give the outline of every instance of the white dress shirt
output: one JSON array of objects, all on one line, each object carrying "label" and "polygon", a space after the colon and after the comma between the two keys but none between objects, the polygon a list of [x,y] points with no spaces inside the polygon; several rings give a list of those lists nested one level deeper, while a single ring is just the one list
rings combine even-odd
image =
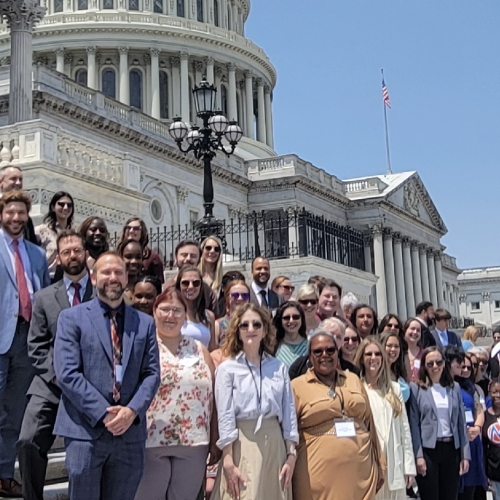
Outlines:
[{"label": "white dress shirt", "polygon": [[[71,285],[75,282],[63,275],[63,280],[65,285],[68,298],[70,305],[72,305],[75,292],[75,288]],[[83,302],[83,299],[87,285],[89,277],[88,272],[77,282],[81,285],[80,294],[80,302]]]},{"label": "white dress shirt", "polygon": [[264,291],[266,292],[266,298],[268,305],[269,303],[269,290],[267,287],[263,288],[256,284],[255,281],[252,281],[251,286],[256,296],[260,306],[262,306],[263,297],[262,296],[261,292]]},{"label": "white dress shirt", "polygon": [[438,383],[431,386],[431,391],[437,411],[438,423],[438,427],[437,438],[443,438],[452,437],[453,435],[451,428],[451,423],[449,402],[449,398],[447,393],[447,389]]}]

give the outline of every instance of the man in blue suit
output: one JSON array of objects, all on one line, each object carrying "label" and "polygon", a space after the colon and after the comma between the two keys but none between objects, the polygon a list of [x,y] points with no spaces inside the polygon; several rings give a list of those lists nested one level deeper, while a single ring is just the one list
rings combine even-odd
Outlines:
[{"label": "man in blue suit", "polygon": [[54,351],[54,366],[56,378],[62,392],[54,433],[65,438],[67,467],[69,478],[69,495],[72,500],[133,500],[143,472],[146,435],[146,412],[158,388],[160,372],[155,328],[152,318],[126,305],[123,301],[123,292],[128,282],[125,264],[118,254],[107,251],[96,260],[91,278],[98,297],[86,303],[64,310],[59,314]]},{"label": "man in blue suit", "polygon": [[21,486],[13,479],[16,453],[16,445],[27,401],[26,394],[34,375],[34,371],[27,350],[27,337],[31,318],[33,297],[34,293],[50,284],[47,261],[43,250],[24,239],[23,233],[27,223],[31,202],[29,195],[25,192],[12,190],[4,194],[0,200],[0,222],[2,226],[0,230],[0,296],[2,304],[0,327],[0,497],[22,497]]},{"label": "man in blue suit", "polygon": [[445,309],[439,309],[435,310],[435,328],[431,332],[437,345],[442,351],[446,346],[451,345],[458,347],[462,347],[461,339],[455,332],[448,330],[451,318],[451,314]]}]

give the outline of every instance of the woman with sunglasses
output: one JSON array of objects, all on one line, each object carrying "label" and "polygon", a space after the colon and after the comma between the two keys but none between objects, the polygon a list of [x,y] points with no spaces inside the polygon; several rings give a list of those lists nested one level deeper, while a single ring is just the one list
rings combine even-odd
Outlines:
[{"label": "woman with sunglasses", "polygon": [[118,240],[117,246],[121,244],[124,241],[131,240],[138,241],[141,245],[143,253],[142,268],[142,274],[155,276],[164,284],[164,268],[162,260],[157,252],[153,250],[148,246],[149,242],[149,233],[146,225],[143,220],[137,217],[132,217],[127,220],[122,230],[122,232]]},{"label": "woman with sunglasses", "polygon": [[294,292],[295,288],[289,278],[285,276],[278,276],[272,280],[271,289],[278,294],[282,296],[284,301],[290,301]]},{"label": "woman with sunglasses", "polygon": [[368,336],[376,334],[378,329],[378,323],[377,314],[375,310],[370,306],[366,304],[360,304],[354,308],[350,318],[352,325],[355,326],[361,338],[365,338]]},{"label": "woman with sunglasses", "polygon": [[72,197],[69,193],[62,191],[58,191],[52,198],[49,204],[49,210],[43,219],[43,223],[35,227],[35,233],[40,243],[40,246],[44,249],[49,266],[49,271],[51,278],[54,278],[55,272],[57,265],[56,259],[57,253],[57,243],[56,245],[57,235],[63,230],[72,228],[72,224],[74,212],[74,202]]},{"label": "woman with sunglasses", "polygon": [[347,325],[345,331],[344,337],[344,341],[341,348],[341,358],[348,362],[354,365],[358,347],[361,339],[356,329],[350,325]]},{"label": "woman with sunglasses", "polygon": [[485,413],[485,420],[482,431],[482,438],[484,449],[486,474],[490,484],[493,495],[493,500],[500,500],[500,379],[491,379],[489,386],[489,394],[492,405]]},{"label": "woman with sunglasses", "polygon": [[162,286],[160,280],[155,276],[144,276],[135,283],[133,294],[133,307],[138,310],[153,317],[153,307],[157,297],[162,291]]},{"label": "woman with sunglasses", "polygon": [[218,297],[222,285],[223,269],[222,246],[221,240],[215,236],[210,236],[203,241],[200,246],[201,256],[198,266],[201,272],[204,281],[216,294]]},{"label": "woman with sunglasses", "polygon": [[309,333],[315,330],[319,326],[320,321],[317,315],[318,307],[318,299],[319,301],[317,290],[315,286],[311,284],[303,284],[297,288],[296,298],[297,302],[302,306],[305,316],[306,331]]},{"label": "woman with sunglasses", "polygon": [[292,381],[296,405],[300,439],[297,451],[297,461],[293,482],[294,500],[374,500],[376,492],[383,484],[385,464],[380,452],[380,447],[367,395],[360,379],[352,373],[342,371],[338,367],[338,349],[333,334],[318,329],[309,336],[308,345],[311,367],[306,373]]},{"label": "woman with sunglasses", "polygon": [[104,220],[99,217],[91,216],[84,220],[79,227],[78,231],[84,241],[85,249],[87,253],[87,266],[89,270],[92,270],[94,264],[98,257],[109,250],[109,233]]},{"label": "woman with sunglasses", "polygon": [[415,318],[409,318],[405,323],[402,330],[402,338],[408,347],[408,356],[410,368],[410,380],[415,382],[418,378],[421,365],[421,360],[424,350],[422,347],[422,324]]},{"label": "woman with sunglasses", "polygon": [[223,348],[231,357],[219,365],[215,384],[215,394],[218,412],[219,438],[217,444],[222,451],[222,458],[212,496],[216,500],[238,499],[243,500],[291,500],[291,482],[294,470],[296,457],[295,447],[298,442],[297,423],[293,396],[286,367],[271,354],[274,350],[274,334],[267,311],[249,302],[238,308],[232,316]]},{"label": "woman with sunglasses", "polygon": [[478,346],[475,346],[470,348],[468,352],[475,355],[477,359],[478,363],[478,368],[476,374],[475,382],[482,390],[484,394],[488,394],[489,380],[490,380],[488,374],[489,371],[490,355],[486,349]]},{"label": "woman with sunglasses", "polygon": [[279,307],[274,317],[273,322],[276,332],[277,348],[275,354],[276,358],[283,362],[289,368],[296,360],[307,352],[307,336],[304,311],[298,302],[291,301],[287,301]]},{"label": "woman with sunglasses", "polygon": [[436,347],[429,347],[423,351],[417,382],[411,384],[412,393],[410,418],[415,419],[417,432],[413,437],[413,445],[416,457],[417,471],[417,482],[421,500],[457,500],[460,476],[469,470],[470,451],[465,419],[465,412],[459,385],[453,380],[441,351]]},{"label": "woman with sunglasses", "polygon": [[119,244],[116,250],[123,260],[126,266],[128,282],[124,292],[124,299],[127,305],[132,305],[134,301],[134,288],[141,275],[142,265],[142,248],[139,242],[134,240],[128,240]]},{"label": "woman with sunglasses", "polygon": [[386,460],[387,468],[384,484],[376,498],[382,500],[406,500],[406,489],[412,486],[416,473],[415,464],[412,447],[412,439],[407,414],[399,383],[391,380],[391,372],[385,350],[381,343],[374,337],[369,337],[361,342],[356,358],[357,364],[360,369],[360,376],[367,392],[382,452]]},{"label": "woman with sunglasses", "polygon": [[182,326],[186,318],[187,304],[181,293],[172,286],[159,295],[154,305],[154,313],[160,359],[161,381],[156,395],[147,412],[147,423],[146,460],[144,473],[135,500],[180,499],[195,499],[201,489],[205,476],[207,458],[210,451],[210,463],[215,463],[221,455],[215,445],[217,432],[216,415],[213,398],[214,365],[207,350],[199,341],[182,335]]},{"label": "woman with sunglasses", "polygon": [[238,279],[229,282],[225,287],[224,298],[225,298],[224,302],[226,306],[226,315],[223,317],[216,320],[215,325],[215,334],[217,345],[220,346],[224,343],[231,317],[238,307],[250,301],[250,291],[249,287],[244,280]]}]

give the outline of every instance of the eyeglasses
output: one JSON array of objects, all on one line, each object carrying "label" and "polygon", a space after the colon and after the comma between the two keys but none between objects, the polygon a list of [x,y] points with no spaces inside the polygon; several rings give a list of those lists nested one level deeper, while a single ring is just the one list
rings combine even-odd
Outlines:
[{"label": "eyeglasses", "polygon": [[195,288],[196,288],[200,287],[201,283],[201,280],[197,279],[199,280],[181,280],[180,283],[182,287],[188,288],[191,283]]},{"label": "eyeglasses", "polygon": [[279,287],[284,289],[284,290],[293,292],[295,289],[295,287],[291,285],[279,285]]},{"label": "eyeglasses", "polygon": [[302,305],[306,306],[307,305],[317,305],[318,301],[317,299],[301,299],[297,301]]},{"label": "eyeglasses", "polygon": [[81,256],[86,251],[82,248],[76,248],[74,249],[67,249],[60,252],[58,253],[63,257],[68,257],[73,253],[77,256]]},{"label": "eyeglasses", "polygon": [[182,316],[185,312],[184,310],[180,308],[166,307],[158,307],[159,311],[166,316],[173,314],[174,317],[178,318]]},{"label": "eyeglasses", "polygon": [[242,293],[236,292],[232,292],[231,291],[230,296],[233,300],[239,300],[240,298],[243,300],[248,301],[250,298],[250,294],[246,292]]},{"label": "eyeglasses", "polygon": [[220,251],[220,247],[218,246],[212,246],[208,245],[203,248],[208,252],[215,251],[213,252],[219,253]]},{"label": "eyeglasses", "polygon": [[344,343],[348,344],[350,342],[355,343],[359,343],[359,339],[356,337],[346,337],[348,336],[344,337]]},{"label": "eyeglasses", "polygon": [[378,358],[378,357],[382,357],[382,353],[380,352],[365,352],[364,355],[366,357],[370,357],[368,358],[374,357],[374,356]]},{"label": "eyeglasses", "polygon": [[301,318],[300,314],[290,314],[292,315],[287,315],[282,317],[282,320],[285,321],[291,321],[289,320],[297,321],[301,319]]},{"label": "eyeglasses", "polygon": [[71,202],[62,202],[58,201],[57,204],[59,207],[64,208],[66,205],[68,208],[72,208],[73,207],[73,203]]},{"label": "eyeglasses", "polygon": [[[254,330],[258,330],[262,328],[263,327],[263,323],[258,321],[254,321],[251,323]],[[250,322],[243,322],[239,324],[239,329],[244,330],[242,331],[248,330],[250,326]]]},{"label": "eyeglasses", "polygon": [[331,346],[333,347],[329,347],[322,349],[323,348],[318,348],[314,349],[311,351],[314,356],[319,358],[320,357],[325,354],[329,356],[333,356],[337,351],[336,347]]},{"label": "eyeglasses", "polygon": [[427,368],[431,368],[434,366],[440,367],[444,364],[444,360],[442,359],[440,360],[427,362],[426,365]]},{"label": "eyeglasses", "polygon": [[125,230],[132,231],[139,231],[141,230],[141,226],[125,226]]}]

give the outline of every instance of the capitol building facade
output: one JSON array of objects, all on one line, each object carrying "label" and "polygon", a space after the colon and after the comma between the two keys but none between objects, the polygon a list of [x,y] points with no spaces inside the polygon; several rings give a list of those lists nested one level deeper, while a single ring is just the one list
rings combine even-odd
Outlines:
[{"label": "capitol building facade", "polygon": [[33,119],[9,124],[9,112],[11,39],[8,24],[0,24],[0,166],[10,162],[21,166],[34,205],[32,216],[38,221],[47,210],[50,198],[58,190],[70,191],[75,198],[77,223],[92,214],[103,217],[112,231],[118,231],[129,216],[141,215],[156,236],[155,245],[169,264],[177,241],[192,234],[192,227],[203,214],[203,165],[191,155],[181,153],[167,131],[175,116],[190,124],[198,124],[191,90],[204,76],[217,87],[216,107],[231,120],[237,120],[244,134],[233,156],[218,155],[212,162],[215,194],[214,215],[224,223],[227,267],[248,270],[251,258],[260,252],[272,258],[272,275],[287,274],[297,285],[317,274],[331,277],[364,300],[376,306],[380,314],[390,311],[406,317],[414,314],[415,304],[426,298],[459,318],[457,277],[460,272],[453,257],[447,255],[440,239],[448,232],[417,171],[342,180],[296,155],[278,155],[274,149],[272,100],[277,78],[276,70],[263,50],[245,37],[245,24],[250,13],[250,0],[41,0],[46,13],[33,32]]}]

